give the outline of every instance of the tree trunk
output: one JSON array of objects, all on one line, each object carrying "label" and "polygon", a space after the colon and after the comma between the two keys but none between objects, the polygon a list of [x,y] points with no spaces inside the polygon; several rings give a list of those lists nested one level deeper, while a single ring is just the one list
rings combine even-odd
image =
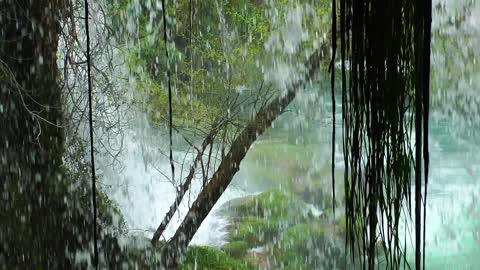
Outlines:
[{"label": "tree trunk", "polygon": [[212,144],[215,135],[218,127],[214,126],[203,142],[201,149],[199,149],[196,157],[190,169],[189,173],[183,182],[178,189],[176,198],[174,202],[169,209],[169,210],[155,232],[151,240],[152,245],[155,247],[171,219],[174,215],[178,208],[184,196],[190,187],[191,183],[194,178],[196,168],[203,158],[204,152],[208,145]]},{"label": "tree trunk", "polygon": [[175,269],[186,249],[188,244],[195,234],[201,224],[230,183],[236,173],[239,169],[240,164],[250,147],[255,141],[272,123],[277,117],[283,113],[285,109],[295,97],[300,87],[310,80],[318,69],[320,64],[320,57],[321,53],[318,51],[309,58],[306,64],[307,71],[304,78],[292,83],[286,94],[275,99],[267,106],[255,115],[242,132],[231,145],[230,149],[207,185],[192,205],[182,223],[167,245],[162,251],[163,264],[169,269]]},{"label": "tree trunk", "polygon": [[62,0],[0,0],[0,123],[4,126],[0,127],[0,190],[1,194],[0,219],[0,265],[13,269],[22,268],[27,269],[72,269],[65,255],[68,244],[64,242],[62,231],[69,219],[56,210],[65,208],[64,197],[58,199],[59,189],[58,184],[61,180],[61,169],[64,138],[62,128],[61,91],[58,83],[57,50],[60,27],[59,22],[64,4]]}]

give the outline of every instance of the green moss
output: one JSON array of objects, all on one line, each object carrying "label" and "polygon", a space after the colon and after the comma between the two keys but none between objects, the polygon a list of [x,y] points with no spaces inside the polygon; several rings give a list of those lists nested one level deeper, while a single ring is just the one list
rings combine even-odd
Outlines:
[{"label": "green moss", "polygon": [[271,220],[252,216],[241,218],[241,222],[234,225],[230,228],[229,240],[234,241],[245,241],[249,247],[260,245],[272,240],[278,233],[280,227],[277,220]]},{"label": "green moss", "polygon": [[292,194],[278,190],[274,190],[255,195],[249,196],[233,200],[224,205],[222,211],[232,219],[232,225],[229,226],[229,241],[244,241],[251,247],[265,244],[272,241],[283,231],[294,225],[306,222],[314,218],[303,201]]},{"label": "green moss", "polygon": [[186,260],[180,269],[185,270],[249,270],[254,268],[246,262],[235,258],[231,257],[221,250],[209,247],[197,246],[193,246],[188,249],[186,256]]},{"label": "green moss", "polygon": [[337,226],[331,224],[319,222],[312,222],[307,224],[301,224],[291,227],[279,236],[279,241],[275,246],[273,250],[273,256],[277,264],[282,266],[286,269],[333,269],[335,265],[340,266],[343,262],[341,246],[334,241],[338,232]]},{"label": "green moss", "polygon": [[313,223],[308,224],[301,224],[294,226],[290,228],[282,235],[281,240],[284,248],[291,249],[298,251],[306,252],[313,248],[319,248],[315,244],[324,240],[326,228],[327,224]]},{"label": "green moss", "polygon": [[[229,226],[229,238],[232,246],[226,245],[228,251],[238,252],[237,256],[262,266],[266,261],[280,269],[331,269],[344,263],[342,248],[343,241],[341,236],[342,230],[341,220],[334,224],[326,220],[309,215],[305,203],[295,195],[278,190],[272,190],[261,194],[242,198],[231,201],[224,206],[224,210],[231,216],[233,223]],[[261,246],[267,249],[255,255],[249,254],[245,255],[245,245],[250,248]]]},{"label": "green moss", "polygon": [[346,232],[346,218],[344,214],[343,216],[339,217],[337,221],[339,228],[343,234],[344,233]]},{"label": "green moss", "polygon": [[306,212],[305,211],[305,204],[298,198],[294,195],[280,190],[270,190],[272,191],[265,192],[258,195],[253,195],[233,200],[223,206],[223,211],[231,216],[235,218],[240,218],[250,216],[264,218],[268,219],[276,223],[284,221],[290,223],[297,223],[305,219]]},{"label": "green moss", "polygon": [[[144,72],[137,72],[137,77],[142,79],[137,82],[137,95],[135,101],[136,104],[148,113],[150,120],[157,125],[162,125],[168,122],[168,90],[152,79]],[[172,106],[177,109],[173,111],[173,121],[179,126],[186,128],[194,126],[196,124],[202,124],[207,126],[213,123],[215,116],[219,114],[219,112],[215,106],[209,106],[196,99],[191,100],[187,95],[176,95],[172,102]],[[143,100],[146,96],[148,100]]]},{"label": "green moss", "polygon": [[233,241],[235,242],[228,243],[223,246],[222,249],[225,253],[233,257],[238,258],[242,258],[246,255],[248,247],[248,244],[244,241]]}]

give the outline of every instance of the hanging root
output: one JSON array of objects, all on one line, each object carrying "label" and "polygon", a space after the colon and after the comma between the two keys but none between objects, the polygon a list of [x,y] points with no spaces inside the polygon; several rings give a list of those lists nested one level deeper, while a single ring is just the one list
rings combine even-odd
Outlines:
[{"label": "hanging root", "polygon": [[[415,179],[416,247],[417,253],[416,268],[420,270],[420,220],[422,140],[423,135],[423,155],[425,166],[425,196],[428,173],[428,105],[431,5],[430,0],[420,1],[340,0],[340,46],[342,77],[342,106],[343,138],[345,169],[345,207],[348,250],[354,262],[360,263],[363,269],[374,269],[378,246],[382,246],[386,269],[399,269],[402,264],[408,267],[405,254],[405,241],[399,238],[400,218],[405,208],[411,215],[411,172],[415,167]],[[410,143],[413,130],[415,135],[415,154]]]}]

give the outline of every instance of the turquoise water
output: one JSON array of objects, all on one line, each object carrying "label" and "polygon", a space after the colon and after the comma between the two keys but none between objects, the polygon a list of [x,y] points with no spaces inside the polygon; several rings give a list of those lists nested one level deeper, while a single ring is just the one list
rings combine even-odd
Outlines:
[{"label": "turquoise water", "polygon": [[[439,1],[434,1],[435,10],[433,15],[432,72],[432,94],[432,112],[430,131],[430,146],[431,160],[429,193],[427,207],[426,269],[480,269],[480,148],[479,129],[480,68],[477,60],[480,53],[480,14],[479,1],[442,1],[441,8],[438,8]],[[459,23],[448,23],[454,21]]]},{"label": "turquoise water", "polygon": [[478,140],[470,141],[460,138],[456,135],[455,127],[452,122],[442,121],[433,121],[430,130],[430,153],[431,161],[429,191],[427,202],[426,269],[480,269],[480,200],[480,152]]},{"label": "turquoise water", "polygon": [[[480,67],[476,58],[480,55],[480,1],[434,1],[435,10],[433,15],[432,66],[432,87],[430,129],[430,177],[427,205],[426,260],[426,269],[436,270],[465,269],[480,269],[480,132]],[[312,156],[312,168],[305,175],[313,175],[320,171],[324,173],[329,171],[331,139],[331,103],[328,94],[315,96],[314,91],[299,96],[289,111],[280,117],[274,128],[268,132],[263,143],[279,142],[303,145],[305,149],[316,149],[316,154]],[[276,170],[261,160],[252,160],[254,155],[248,155],[240,174],[245,178],[263,178],[269,174],[275,176]],[[277,149],[279,157],[272,157],[279,163],[288,155],[300,159],[296,151],[282,146]],[[341,122],[337,121],[337,168],[342,169],[341,142]],[[407,237],[410,247],[407,253],[410,263],[414,262],[414,238],[413,227]],[[247,170],[251,174],[254,162],[259,168],[264,170],[263,174],[248,175]],[[326,190],[330,190],[328,174],[324,174],[322,182]],[[341,106],[337,103],[337,120],[341,119]],[[317,89],[327,89],[328,85],[322,85]],[[298,178],[306,177],[299,174]]]}]

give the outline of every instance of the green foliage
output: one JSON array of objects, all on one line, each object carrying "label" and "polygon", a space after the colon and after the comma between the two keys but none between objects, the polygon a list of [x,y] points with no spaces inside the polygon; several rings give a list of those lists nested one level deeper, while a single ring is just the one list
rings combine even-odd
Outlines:
[{"label": "green foliage", "polygon": [[249,247],[253,247],[271,242],[281,231],[285,230],[291,226],[305,221],[312,217],[308,211],[305,204],[298,198],[294,195],[283,192],[279,190],[274,190],[257,195],[249,196],[230,201],[229,203],[224,205],[222,211],[226,212],[235,222],[228,227],[230,241],[243,241],[247,243]]},{"label": "green foliage", "polygon": [[[92,217],[90,212],[92,200],[91,187],[91,179],[90,164],[85,161],[83,157],[86,155],[87,147],[84,142],[79,143],[77,151],[67,157],[64,165],[60,168],[62,177],[61,181],[57,181],[55,184],[57,191],[57,197],[62,198],[68,197],[67,201],[71,201],[73,205],[69,205],[72,211],[80,211],[83,219],[88,223]],[[98,186],[97,193],[98,223],[103,233],[114,235],[126,234],[126,223],[122,214],[117,204],[112,200],[108,196],[102,188]],[[97,181],[102,177],[97,176]]]},{"label": "green foliage", "polygon": [[343,234],[346,230],[346,219],[345,215],[343,215],[337,219],[337,222],[339,227]]},{"label": "green foliage", "polygon": [[342,261],[344,261],[341,255],[342,253],[341,245],[332,240],[336,237],[337,231],[337,227],[331,224],[316,222],[296,225],[291,227],[280,235],[279,242],[273,247],[273,255],[277,265],[281,265],[286,269],[333,269],[335,266],[342,269]]},{"label": "green foliage", "polygon": [[[154,123],[162,124],[167,121],[166,78],[166,71],[170,66],[172,83],[175,90],[174,121],[177,127],[208,127],[214,119],[220,117],[230,109],[226,101],[228,97],[237,95],[239,90],[250,95],[255,95],[264,78],[263,72],[264,66],[272,64],[279,54],[265,49],[264,45],[267,40],[282,24],[289,10],[300,4],[294,1],[275,1],[271,3],[264,3],[254,0],[195,1],[191,8],[189,0],[179,0],[167,7],[167,25],[173,39],[169,41],[169,66],[165,54],[165,48],[163,40],[163,23],[160,9],[153,17],[151,11],[159,8],[149,6],[150,1],[120,0],[110,6],[115,15],[113,21],[119,44],[127,44],[124,51],[129,59],[130,69],[137,79],[136,92],[140,97],[137,101],[146,100],[144,109],[150,113],[151,119]],[[327,5],[322,2],[317,5],[304,18],[303,27],[308,30],[310,37],[319,36],[314,27],[321,21],[323,26],[323,19],[315,23],[311,23],[319,13],[326,17]],[[314,39],[303,43],[312,45]],[[239,118],[235,121],[245,121]]]},{"label": "green foliage", "polygon": [[265,221],[267,219],[277,223],[278,221],[292,223],[298,222],[305,219],[305,204],[293,194],[290,194],[280,190],[273,190],[271,191],[265,192],[258,195],[249,196],[230,201],[229,203],[224,205],[224,211],[228,211],[229,215],[236,217],[244,217],[249,216],[261,218]]},{"label": "green foliage", "polygon": [[186,259],[184,263],[181,268],[183,270],[246,270],[254,269],[247,262],[237,259],[233,258],[229,256],[224,252],[218,249],[209,247],[197,246],[191,246],[188,250],[186,255]]},{"label": "green foliage", "polygon": [[[344,262],[342,247],[344,239],[340,236],[345,230],[341,220],[332,224],[327,220],[315,217],[309,213],[306,213],[307,208],[305,203],[297,196],[277,190],[273,190],[256,195],[233,200],[223,206],[222,210],[231,217],[232,222],[228,229],[230,243],[224,246],[224,250],[235,256],[249,261],[262,267],[268,261],[277,268],[282,269],[333,269],[335,265],[341,269]],[[245,254],[246,249],[255,247],[263,247],[263,251],[252,251]]]},{"label": "green foliage", "polygon": [[247,254],[248,244],[244,241],[235,241],[228,243],[223,246],[222,245],[222,250],[227,254],[233,257],[238,258],[242,258]]},{"label": "green foliage", "polygon": [[[172,83],[175,88],[175,110],[174,122],[180,127],[198,125],[208,125],[217,116],[227,109],[225,102],[227,96],[236,93],[237,87],[258,87],[262,78],[257,76],[260,70],[257,64],[263,44],[263,39],[255,38],[256,43],[246,42],[246,36],[237,34],[243,23],[251,25],[249,31],[257,36],[266,37],[268,21],[256,5],[245,1],[245,9],[241,14],[248,17],[248,21],[243,21],[237,18],[240,3],[236,1],[224,1],[214,2],[202,1],[196,2],[194,24],[190,29],[189,1],[177,1],[176,6],[170,6],[167,14],[170,30],[174,32],[175,39],[170,42],[168,48],[169,53],[168,66],[165,54],[165,47],[162,39],[163,23],[160,15],[152,19],[147,3],[141,0],[138,6],[135,1],[125,0],[111,6],[121,19],[116,26],[119,40],[134,41],[135,45],[125,50],[129,58],[130,68],[137,80],[137,89],[139,96],[147,97],[147,111],[152,111],[151,120],[156,123],[165,123],[168,118],[164,116],[167,109],[166,90],[166,71],[170,66]],[[121,21],[128,21],[127,26],[122,26]],[[126,32],[124,28],[133,28]],[[138,33],[130,33],[132,29]],[[253,23],[255,17],[258,23]]]},{"label": "green foliage", "polygon": [[[137,88],[140,95],[135,101],[139,107],[144,109],[149,115],[151,120],[155,123],[162,125],[168,122],[168,93],[166,88],[161,86],[155,81],[147,77],[137,82]],[[210,125],[214,122],[214,117],[219,113],[217,109],[210,107],[196,99],[192,100],[185,96],[177,95],[172,99],[173,115],[173,120],[178,127],[191,128],[199,125]],[[147,96],[146,100],[139,99],[142,96]]]},{"label": "green foliage", "polygon": [[114,235],[118,235],[125,234],[127,230],[126,222],[117,204],[112,200],[108,196],[104,191],[97,191],[97,197],[98,217],[100,225],[103,231]]},{"label": "green foliage", "polygon": [[289,228],[281,237],[283,244],[282,246],[287,249],[291,249],[305,253],[310,249],[319,248],[319,247],[314,245],[314,241],[318,241],[324,238],[329,225],[317,223],[311,223],[307,224],[299,224]]},{"label": "green foliage", "polygon": [[229,236],[229,240],[234,241],[245,241],[249,247],[253,247],[257,245],[260,245],[272,240],[281,228],[281,224],[276,220],[269,221],[269,219],[251,216],[246,216],[248,217],[243,217],[239,223],[234,225],[229,228],[230,233]]}]

